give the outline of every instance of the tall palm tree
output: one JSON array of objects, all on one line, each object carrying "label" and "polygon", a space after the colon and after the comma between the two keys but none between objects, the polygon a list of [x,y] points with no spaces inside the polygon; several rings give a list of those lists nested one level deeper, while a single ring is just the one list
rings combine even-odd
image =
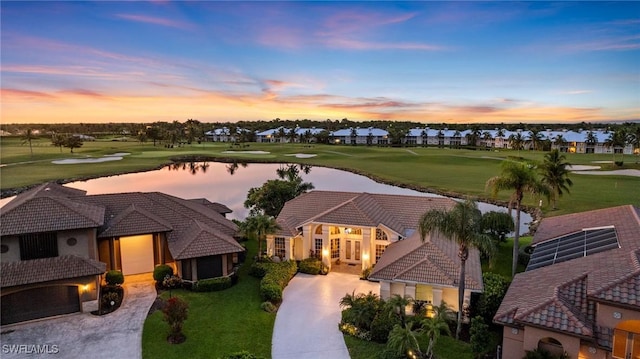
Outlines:
[{"label": "tall palm tree", "polygon": [[398,316],[403,326],[405,324],[406,316],[406,306],[413,304],[413,299],[407,296],[403,297],[397,294],[395,294],[387,300],[385,304],[389,310],[390,317],[394,316]]},{"label": "tall palm tree", "polygon": [[267,215],[261,214],[251,216],[246,219],[243,230],[247,236],[254,236],[258,240],[259,248],[258,256],[261,257],[262,255],[262,242],[266,240],[266,236],[269,234],[274,234],[277,230],[281,229],[274,218]]},{"label": "tall palm tree", "polygon": [[530,141],[532,145],[534,150],[540,150],[543,142],[543,135],[540,130],[535,129],[533,129],[529,131],[529,141]]},{"label": "tall palm tree", "polygon": [[554,210],[556,209],[557,201],[557,197],[561,197],[563,195],[563,191],[569,193],[569,187],[573,185],[572,181],[568,177],[570,172],[567,167],[571,165],[566,160],[566,156],[561,154],[557,148],[544,155],[544,161],[540,167],[542,178],[542,182],[550,188],[549,197],[552,201]]},{"label": "tall palm tree", "polygon": [[558,134],[554,140],[554,144],[560,151],[562,148],[562,147],[566,146],[568,142],[567,141],[563,136],[564,135]]},{"label": "tall palm tree", "polygon": [[459,338],[462,325],[462,319],[464,298],[466,262],[471,248],[477,248],[490,257],[495,252],[495,248],[490,236],[484,233],[482,229],[482,215],[475,202],[471,200],[467,200],[463,202],[459,202],[449,211],[435,210],[431,210],[425,213],[421,218],[419,225],[419,232],[423,242],[428,234],[437,231],[451,240],[455,241],[458,245],[458,254],[461,263],[459,280],[458,281],[458,310],[456,334],[456,338]]},{"label": "tall palm tree", "polygon": [[524,136],[519,132],[518,133],[510,135],[508,140],[511,147],[513,149],[517,150],[519,154],[520,150],[524,148],[525,140]]},{"label": "tall palm tree", "polygon": [[619,129],[611,133],[609,138],[604,143],[606,147],[612,148],[614,163],[616,159],[616,148],[621,148],[622,158],[624,160],[624,148],[627,142],[627,136],[626,132],[623,128],[619,128]]},{"label": "tall palm tree", "polygon": [[37,139],[37,137],[34,131],[30,128],[28,128],[25,132],[22,139],[23,139],[23,144],[26,143],[30,144],[29,145],[30,151],[30,156],[33,157],[32,142],[35,139]]},{"label": "tall palm tree", "polygon": [[511,197],[509,205],[510,209],[515,203],[516,209],[515,232],[513,251],[512,266],[512,277],[514,276],[517,268],[518,261],[520,229],[521,206],[524,195],[527,192],[533,194],[544,194],[548,193],[548,187],[543,184],[537,177],[533,167],[524,163],[518,162],[504,161],[502,165],[502,173],[487,180],[486,184],[486,188],[491,190],[493,196],[495,196],[501,191],[506,190],[510,190],[514,191]]},{"label": "tall palm tree", "polygon": [[449,335],[451,335],[449,327],[446,321],[440,318],[436,317],[430,318],[424,318],[421,322],[421,328],[422,332],[426,335],[429,341],[427,349],[425,353],[426,358],[431,359],[433,356],[433,349],[442,332],[444,332]]}]

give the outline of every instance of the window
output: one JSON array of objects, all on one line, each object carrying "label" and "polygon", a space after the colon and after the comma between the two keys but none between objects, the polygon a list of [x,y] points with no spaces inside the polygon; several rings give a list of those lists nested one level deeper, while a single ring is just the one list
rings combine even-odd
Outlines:
[{"label": "window", "polygon": [[51,232],[49,233],[41,233],[25,235],[19,237],[21,260],[27,260],[41,258],[58,257],[57,233]]},{"label": "window", "polygon": [[383,254],[386,249],[387,245],[376,244],[375,251],[375,257],[377,263],[378,261]]},{"label": "window", "polygon": [[315,233],[315,234],[322,235],[323,230],[322,225],[320,225],[316,228]]},{"label": "window", "polygon": [[614,332],[612,353],[612,357],[615,358],[625,359],[628,358],[637,358],[640,353],[640,335],[624,330],[619,329],[615,329]]},{"label": "window", "polygon": [[340,252],[340,239],[338,238],[332,238],[331,241],[331,259],[335,259],[339,258]]},{"label": "window", "polygon": [[330,234],[340,234],[340,231],[339,227],[334,226],[332,227],[331,228]]},{"label": "window", "polygon": [[387,234],[382,230],[378,228],[376,230],[376,240],[382,240],[387,241],[388,239]]},{"label": "window", "polygon": [[275,256],[279,257],[280,259],[284,259],[285,257],[285,239],[282,237],[276,237],[275,240]]},{"label": "window", "polygon": [[316,258],[321,259],[322,259],[322,239],[318,238],[316,238],[315,241],[314,254]]},{"label": "window", "polygon": [[186,260],[181,260],[182,278],[185,280],[192,280],[192,260],[190,259],[184,259]]}]

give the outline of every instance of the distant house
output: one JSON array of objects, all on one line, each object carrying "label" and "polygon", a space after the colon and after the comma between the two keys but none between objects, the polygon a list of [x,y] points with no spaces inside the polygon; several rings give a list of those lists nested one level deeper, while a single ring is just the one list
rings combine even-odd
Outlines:
[{"label": "distant house", "polygon": [[533,239],[534,250],[526,271],[516,275],[493,321],[503,326],[503,358],[522,358],[527,350],[541,348],[559,354],[566,352],[570,358],[601,359],[617,358],[624,359],[640,357],[640,209],[629,205],[560,216],[543,219]]},{"label": "distant house", "polygon": [[[456,201],[444,198],[329,191],[311,191],[287,202],[276,220],[281,228],[277,233],[267,236],[267,254],[287,260],[291,259],[300,260],[311,257],[317,257],[331,270],[337,266],[345,266],[360,271],[376,265],[371,277],[381,283],[380,295],[385,299],[394,294],[406,295],[436,304],[443,300],[457,308],[457,279],[459,275],[459,263],[456,244],[438,236],[429,235],[423,244],[418,236],[417,229],[420,218],[426,211],[434,209],[443,210],[451,209]],[[478,251],[471,251],[467,267],[468,286],[467,299],[471,292],[483,290]],[[428,272],[421,271],[428,268]]]},{"label": "distant house", "polygon": [[46,183],[19,195],[0,210],[0,239],[1,243],[0,274],[2,325],[56,315],[82,311],[86,303],[97,299],[102,274],[109,269],[121,270],[125,275],[153,272],[155,265],[170,264],[183,279],[192,281],[229,275],[238,260],[238,253],[245,251],[234,238],[238,227],[223,215],[231,211],[225,206],[202,199],[191,201],[156,192],[150,193],[123,193],[100,195],[88,195],[83,191],[50,183]]},{"label": "distant house", "polygon": [[354,145],[358,144],[373,145],[385,145],[389,143],[388,135],[389,136],[388,131],[382,129],[370,127],[368,128],[357,128],[340,129],[331,133],[331,137],[334,144],[349,144]]}]

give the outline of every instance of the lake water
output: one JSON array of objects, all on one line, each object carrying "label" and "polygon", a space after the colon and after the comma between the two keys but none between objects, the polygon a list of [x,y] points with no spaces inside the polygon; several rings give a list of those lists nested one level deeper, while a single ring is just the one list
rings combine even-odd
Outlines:
[{"label": "lake water", "polygon": [[[277,178],[276,171],[280,166],[279,164],[238,164],[237,167],[227,163],[209,162],[201,162],[191,165],[187,163],[179,166],[169,166],[158,170],[100,178],[70,183],[66,186],[84,190],[89,194],[100,194],[124,192],[161,192],[187,199],[203,198],[224,204],[234,211],[227,218],[243,220],[248,214],[248,210],[243,206],[248,190],[252,187],[259,187],[267,180]],[[316,190],[327,190],[440,197],[437,195],[379,183],[361,175],[339,170],[321,167],[312,167],[308,174],[300,173],[304,181],[313,183]],[[478,203],[479,208],[484,212],[493,210],[506,212],[507,208],[485,203]],[[521,222],[521,232],[525,234],[532,219],[529,214],[522,213]],[[3,205],[9,199],[3,199]]]}]

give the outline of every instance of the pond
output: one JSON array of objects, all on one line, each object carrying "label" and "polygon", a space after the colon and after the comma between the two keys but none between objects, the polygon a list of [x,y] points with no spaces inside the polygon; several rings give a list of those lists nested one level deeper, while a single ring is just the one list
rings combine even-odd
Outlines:
[{"label": "pond", "polygon": [[[69,183],[67,186],[84,190],[89,194],[100,194],[124,192],[161,192],[187,199],[198,198],[205,198],[213,202],[220,202],[234,211],[226,216],[231,219],[245,219],[249,211],[243,206],[248,190],[252,187],[258,187],[268,180],[277,178],[276,171],[281,165],[277,164],[238,164],[211,162],[197,162],[168,166],[158,170],[107,177]],[[440,196],[376,182],[364,176],[330,168],[312,167],[308,174],[300,173],[304,181],[313,183],[316,190],[325,190],[393,194],[439,197]],[[484,203],[477,203],[482,211],[508,211],[505,207]],[[521,232],[525,233],[532,218],[529,214],[522,213],[521,224]],[[3,204],[9,199],[3,199]]]}]

